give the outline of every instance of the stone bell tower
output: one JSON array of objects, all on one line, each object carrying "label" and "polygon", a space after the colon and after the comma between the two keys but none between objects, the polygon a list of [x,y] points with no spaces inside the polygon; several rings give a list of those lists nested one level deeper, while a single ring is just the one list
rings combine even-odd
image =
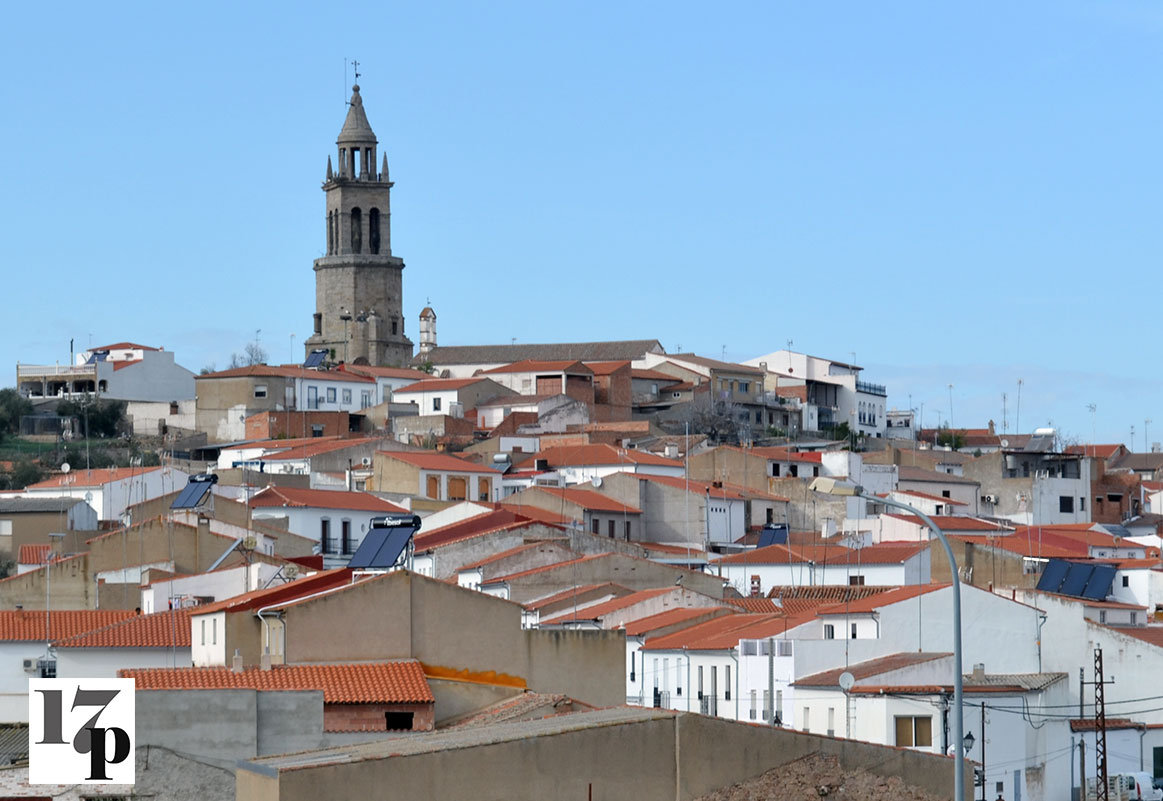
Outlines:
[{"label": "stone bell tower", "polygon": [[413,356],[413,343],[405,336],[402,309],[402,282],[403,260],[392,255],[390,227],[390,182],[386,154],[378,173],[376,167],[378,142],[365,114],[359,86],[355,84],[344,126],[338,135],[338,167],[328,157],[324,187],[326,202],[326,255],[314,261],[316,277],[316,305],[313,333],[304,343],[307,353],[318,348],[328,348],[334,361],[358,362],[381,366],[405,366]]}]

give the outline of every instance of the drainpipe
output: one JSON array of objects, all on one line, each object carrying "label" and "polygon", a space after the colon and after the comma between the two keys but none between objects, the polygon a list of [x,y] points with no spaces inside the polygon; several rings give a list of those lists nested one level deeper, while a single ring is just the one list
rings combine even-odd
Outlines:
[{"label": "drainpipe", "polygon": [[735,706],[735,710],[734,717],[737,722],[739,719],[739,663],[738,657],[734,650],[729,654],[735,664],[734,676],[735,690],[734,694]]},{"label": "drainpipe", "polygon": [[[263,625],[264,631],[264,638],[267,643],[266,647],[269,653],[269,625],[266,618],[264,617],[264,613],[282,606],[286,603],[303,601],[315,598],[345,588],[341,586],[332,588],[314,593],[282,603],[269,605],[261,608],[255,612],[255,616],[259,618]],[[284,624],[284,649],[283,658],[285,663],[287,654],[286,641],[287,643],[286,631],[286,627]],[[352,583],[356,583],[354,577]]]},{"label": "drainpipe", "polygon": [[1039,612],[1038,630],[1038,634],[1036,642],[1038,658],[1038,672],[1042,673],[1042,640],[1041,633],[1043,625],[1047,622],[1047,614],[1043,612]]}]

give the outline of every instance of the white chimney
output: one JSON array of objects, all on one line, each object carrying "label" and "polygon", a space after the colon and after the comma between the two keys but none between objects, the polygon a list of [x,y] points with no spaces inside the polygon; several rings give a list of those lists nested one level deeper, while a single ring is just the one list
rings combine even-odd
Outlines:
[{"label": "white chimney", "polygon": [[237,673],[243,673],[243,660],[238,649],[235,650],[232,660],[232,672]]}]

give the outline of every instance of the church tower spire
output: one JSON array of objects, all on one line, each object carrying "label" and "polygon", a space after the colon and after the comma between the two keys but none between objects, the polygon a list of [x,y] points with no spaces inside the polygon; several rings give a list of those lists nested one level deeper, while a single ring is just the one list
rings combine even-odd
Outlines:
[{"label": "church tower spire", "polygon": [[353,87],[347,114],[337,140],[337,168],[333,170],[330,156],[323,188],[325,195],[326,255],[315,260],[316,286],[316,306],[313,335],[304,342],[308,353],[317,348],[329,348],[333,360],[365,363],[382,366],[405,365],[412,358],[413,344],[405,335],[402,311],[402,280],[403,260],[392,254],[390,228],[390,191],[393,184],[388,178],[386,153],[383,157],[383,169],[376,171],[378,141],[367,117],[358,83]]}]

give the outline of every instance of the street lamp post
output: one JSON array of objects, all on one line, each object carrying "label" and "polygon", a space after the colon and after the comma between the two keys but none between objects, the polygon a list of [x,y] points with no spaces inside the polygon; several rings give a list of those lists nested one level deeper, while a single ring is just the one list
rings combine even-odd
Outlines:
[{"label": "street lamp post", "polygon": [[956,559],[946,536],[929,516],[908,504],[885,497],[867,495],[862,486],[853,483],[825,477],[818,477],[811,482],[810,489],[815,492],[842,497],[855,497],[907,511],[918,516],[936,535],[944,548],[950,567],[952,578],[953,602],[954,712],[954,734],[951,740],[958,745],[954,749],[955,768],[954,781],[954,801],[965,801],[964,772],[964,752],[960,745],[964,742],[961,604],[960,581]]}]

